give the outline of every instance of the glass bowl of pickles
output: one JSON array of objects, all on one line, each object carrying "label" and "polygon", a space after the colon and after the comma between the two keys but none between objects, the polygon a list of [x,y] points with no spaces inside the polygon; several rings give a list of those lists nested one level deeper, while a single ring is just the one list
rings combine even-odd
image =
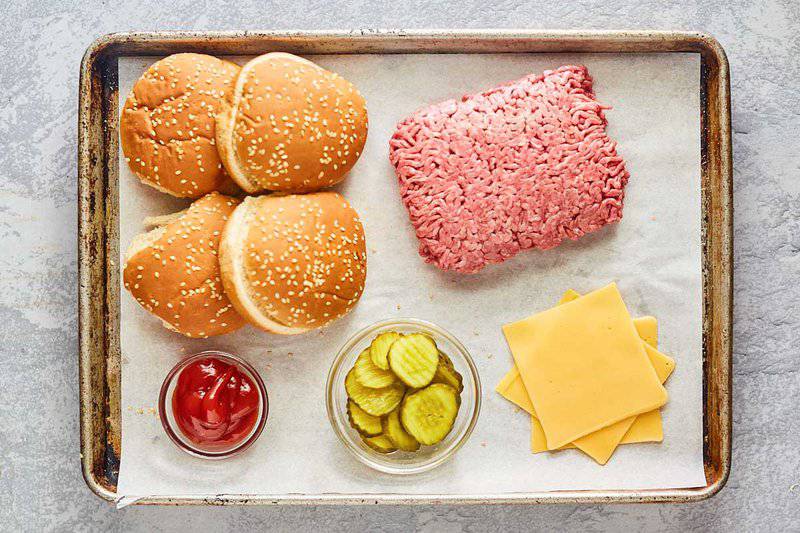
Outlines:
[{"label": "glass bowl of pickles", "polygon": [[430,470],[446,462],[465,444],[473,430],[480,412],[481,388],[477,369],[471,356],[463,344],[450,333],[436,325],[419,319],[407,318],[383,320],[356,332],[337,353],[328,375],[326,395],[327,412],[334,431],[346,448],[360,461],[373,469],[390,474],[416,474]]}]

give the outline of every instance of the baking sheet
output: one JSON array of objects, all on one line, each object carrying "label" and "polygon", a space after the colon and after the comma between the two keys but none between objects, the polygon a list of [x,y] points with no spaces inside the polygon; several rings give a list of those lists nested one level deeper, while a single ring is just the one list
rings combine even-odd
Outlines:
[{"label": "baking sheet", "polygon": [[[361,214],[368,240],[368,276],[365,293],[354,312],[323,330],[296,337],[272,336],[250,328],[216,339],[192,340],[168,332],[123,292],[121,299],[122,401],[122,449],[118,491],[121,505],[144,496],[246,494],[287,495],[355,494],[508,495],[540,490],[647,489],[704,486],[702,426],[702,314],[700,221],[700,58],[698,54],[500,54],[311,56],[313,60],[353,81],[367,98],[371,128],[363,156],[339,189]],[[415,236],[400,201],[395,177],[387,158],[389,138],[397,121],[422,105],[476,91],[531,73],[569,63],[588,65],[599,101],[614,106],[608,113],[610,135],[616,140],[630,172],[623,222],[547,252],[529,251],[471,276],[443,273],[419,259]],[[633,315],[653,314],[659,319],[661,349],[677,360],[677,369],[666,385],[671,399],[663,411],[665,442],[622,446],[603,468],[576,450],[534,455],[529,452],[530,420],[492,390],[513,363],[499,326],[553,305],[567,287],[586,292],[616,280]],[[472,351],[483,382],[483,409],[474,434],[452,461],[426,474],[402,478],[376,473],[351,457],[332,432],[325,413],[324,384],[333,355],[352,332],[379,319],[405,316],[430,320],[450,330]],[[155,408],[161,380],[180,357],[210,347],[241,354],[259,369],[270,392],[270,415],[263,435],[246,454],[219,463],[193,458],[176,449],[163,433]],[[182,209],[188,202],[166,196],[138,183],[120,157],[120,250],[142,229],[143,217]],[[155,58],[121,58],[118,65],[121,103],[140,74]]]}]

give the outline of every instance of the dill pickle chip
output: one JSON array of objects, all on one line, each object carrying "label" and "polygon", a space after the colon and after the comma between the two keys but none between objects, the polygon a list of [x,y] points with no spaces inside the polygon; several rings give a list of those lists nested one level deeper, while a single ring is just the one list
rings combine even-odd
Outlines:
[{"label": "dill pickle chip", "polygon": [[389,438],[389,437],[383,434],[371,437],[363,437],[362,439],[366,445],[380,453],[389,453],[393,452],[397,449]]},{"label": "dill pickle chip", "polygon": [[364,436],[376,436],[381,434],[383,430],[381,417],[371,415],[362,409],[352,400],[348,400],[347,407],[348,416],[351,426]]},{"label": "dill pickle chip", "polygon": [[410,387],[419,388],[428,385],[432,380],[439,362],[439,354],[436,344],[431,337],[420,333],[416,333],[399,337],[389,348],[388,359],[390,368],[400,380]]},{"label": "dill pickle chip", "polygon": [[451,360],[444,354],[440,352],[440,360],[431,383],[441,383],[449,385],[456,389],[459,393],[463,391],[463,377],[454,368]]},{"label": "dill pickle chip", "polygon": [[392,371],[382,369],[375,365],[370,356],[370,349],[365,349],[358,357],[353,368],[354,374],[359,383],[365,387],[376,389],[386,387],[392,384],[396,381],[396,376]]},{"label": "dill pickle chip", "polygon": [[345,387],[348,397],[362,409],[372,416],[380,417],[390,412],[396,408],[402,400],[405,392],[405,387],[401,382],[396,382],[387,387],[376,389],[365,387],[359,383],[355,376],[354,370],[350,370],[345,379]]},{"label": "dill pickle chip", "polygon": [[439,353],[439,361],[442,365],[443,364],[452,369],[454,369],[454,366],[451,359],[445,353],[440,350]]},{"label": "dill pickle chip", "polygon": [[399,410],[396,409],[382,419],[382,431],[399,450],[414,452],[418,450],[420,446],[419,442],[412,436],[405,431],[400,421]]},{"label": "dill pickle chip", "polygon": [[402,335],[393,331],[388,332],[382,333],[375,338],[370,345],[369,350],[372,362],[378,367],[384,370],[389,370],[389,366],[387,357],[390,346]]},{"label": "dill pickle chip", "polygon": [[400,409],[400,420],[404,429],[420,443],[426,445],[436,444],[443,440],[451,430],[455,421],[460,405],[460,398],[455,388],[445,384],[434,384],[405,397]]}]

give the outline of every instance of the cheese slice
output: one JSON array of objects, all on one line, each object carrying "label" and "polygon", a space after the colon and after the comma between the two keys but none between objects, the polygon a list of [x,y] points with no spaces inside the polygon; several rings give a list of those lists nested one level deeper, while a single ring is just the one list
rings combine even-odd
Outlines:
[{"label": "cheese slice", "polygon": [[630,417],[659,407],[666,402],[668,396],[649,360],[616,285],[611,284],[575,300],[502,327],[531,402],[544,430],[548,449],[555,449],[588,434]]},{"label": "cheese slice", "polygon": [[[560,448],[577,448],[593,458],[598,464],[606,464],[619,444],[646,442],[661,442],[663,438],[663,429],[659,408],[651,411],[629,418],[608,426],[590,434]],[[663,384],[675,368],[674,360],[649,346],[646,347],[651,363]],[[544,430],[534,413],[531,417],[531,448],[534,453],[542,452],[547,450],[546,440]]]},{"label": "cheese slice", "polygon": [[495,388],[496,392],[528,413],[535,416],[535,412],[522,379],[515,364]]},{"label": "cheese slice", "polygon": [[[647,352],[653,366],[663,383],[669,378],[675,368],[675,360],[658,351],[658,324],[656,319],[650,316],[635,319],[634,324],[642,339],[654,349]],[[663,423],[660,409],[656,409],[638,415],[633,423],[620,442],[620,444],[626,444],[663,441]]]},{"label": "cheese slice", "polygon": [[[529,397],[517,367],[513,365],[495,388],[497,392],[508,400],[535,417],[535,413]],[[634,325],[641,339],[652,346],[657,348],[658,340],[658,329],[657,320],[650,316],[633,319]],[[560,305],[575,300],[582,295],[573,289],[567,289],[556,305]]]},{"label": "cheese slice", "polygon": [[652,442],[661,442],[663,439],[663,427],[661,413],[660,409],[656,409],[637,416],[635,421],[627,432],[623,437],[620,443],[625,444]]},{"label": "cheese slice", "polygon": [[[578,447],[601,464],[605,464],[619,444],[647,442],[659,442],[663,440],[663,431],[660,410],[656,409],[614,424],[577,440]],[[515,365],[499,383],[495,390],[507,399],[532,415],[531,448],[534,453],[547,451],[543,428],[536,417],[529,397]],[[674,360],[656,350],[658,343],[658,324],[654,317],[646,316],[632,320],[640,338],[654,349],[647,352],[653,366],[663,383],[675,367]],[[579,293],[571,289],[566,291],[559,301],[559,305],[580,297]],[[560,449],[575,448],[575,443],[563,445]]]},{"label": "cheese slice", "polygon": [[[516,365],[513,365],[495,388],[496,392],[536,418],[535,412]],[[645,316],[633,319],[633,323],[641,339],[654,348],[658,348],[658,323],[654,316]],[[582,295],[573,289],[567,289],[556,305],[560,305],[575,300]],[[666,365],[672,363],[674,368],[674,361],[666,355],[657,352],[659,359],[663,360]],[[565,445],[570,448],[575,446]],[[651,360],[655,367],[656,363]]]},{"label": "cheese slice", "polygon": [[[577,440],[578,447],[601,464],[606,463],[618,444],[640,442],[659,442],[664,439],[660,411],[657,409],[627,420],[621,421]],[[532,414],[531,448],[535,454],[547,450],[543,429],[533,411],[532,405],[517,370],[514,366],[496,388],[499,393],[528,412]],[[639,336],[653,348],[657,348],[658,326],[655,317],[641,317],[633,321]],[[648,354],[654,367],[662,380],[666,380],[674,368],[674,360],[652,349]],[[579,293],[570,289],[560,298],[559,305],[580,297]],[[575,448],[575,443],[563,445],[560,449]]]},{"label": "cheese slice", "polygon": [[648,345],[658,350],[658,323],[656,318],[652,316],[644,316],[633,319],[633,322],[637,332],[641,339]]}]

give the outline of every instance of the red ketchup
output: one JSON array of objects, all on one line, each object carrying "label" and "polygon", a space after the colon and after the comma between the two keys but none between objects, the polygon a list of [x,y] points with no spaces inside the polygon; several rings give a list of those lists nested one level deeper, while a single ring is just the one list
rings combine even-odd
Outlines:
[{"label": "red ketchup", "polygon": [[245,373],[236,366],[212,357],[208,357],[197,361],[189,365],[181,372],[172,397],[172,406],[175,419],[184,436],[194,443],[205,449],[218,449],[229,448],[247,438],[259,417],[260,393]]}]

